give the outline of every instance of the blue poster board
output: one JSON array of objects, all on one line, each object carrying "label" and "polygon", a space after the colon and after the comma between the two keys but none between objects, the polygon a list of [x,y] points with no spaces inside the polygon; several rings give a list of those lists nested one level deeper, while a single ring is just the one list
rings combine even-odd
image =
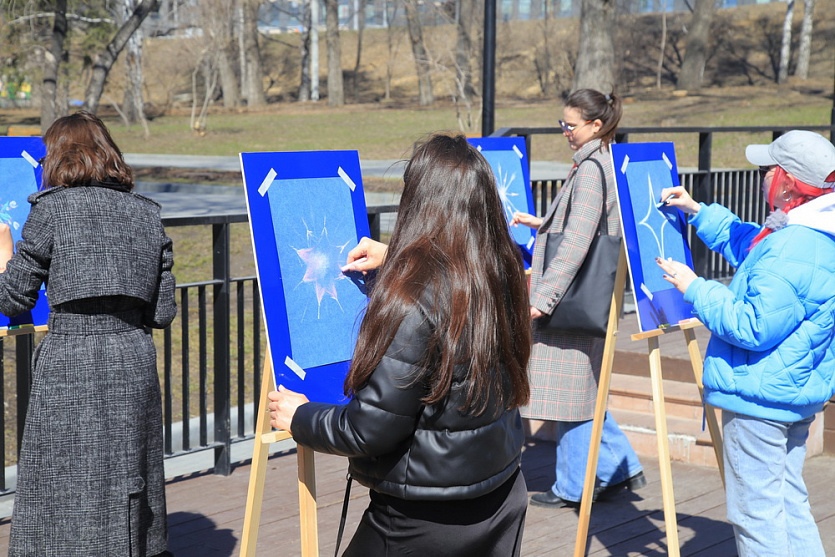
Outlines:
[{"label": "blue poster board", "polygon": [[348,251],[356,246],[361,237],[370,235],[361,178],[358,153],[354,151],[241,153],[240,156],[268,341],[276,382],[317,402],[344,403],[343,385],[353,353],[358,329],[367,300],[364,282],[360,274],[343,274],[340,269],[346,262]]},{"label": "blue poster board", "polygon": [[[45,147],[40,137],[0,137],[0,222],[9,225],[15,245],[21,240],[22,227],[28,216],[30,207],[27,197],[42,187],[42,168],[39,161],[45,154]],[[49,310],[44,288],[42,288],[35,306],[32,310],[11,318],[0,313],[0,329],[14,328],[26,325],[47,325]]]},{"label": "blue poster board", "polygon": [[[523,137],[486,137],[484,138],[468,138],[469,143],[477,148],[489,163],[493,170],[507,222],[511,221],[514,213],[518,211],[535,215],[535,207],[531,187],[525,141]],[[526,270],[530,267],[536,231],[526,226],[509,226],[512,237],[520,249]]]},{"label": "blue poster board", "polygon": [[663,278],[663,273],[655,261],[655,257],[670,258],[693,266],[691,252],[686,240],[686,222],[682,213],[677,209],[667,206],[658,207],[661,189],[679,185],[674,146],[672,142],[611,144],[622,226],[640,331],[644,332],[673,325],[692,316],[692,305],[684,301],[682,294]]}]

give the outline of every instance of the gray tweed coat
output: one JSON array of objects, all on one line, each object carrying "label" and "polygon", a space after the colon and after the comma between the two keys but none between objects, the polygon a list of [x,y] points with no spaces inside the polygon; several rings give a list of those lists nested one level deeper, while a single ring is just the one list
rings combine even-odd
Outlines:
[{"label": "gray tweed coat", "polygon": [[146,327],[166,327],[175,316],[172,242],[166,236],[160,220],[158,204],[141,196],[103,184],[51,189],[30,196],[32,207],[14,256],[0,277],[0,311],[11,316],[33,307],[41,282],[46,282],[51,311],[48,332],[36,350],[30,404],[23,435],[9,549],[9,556],[65,557],[154,555],[166,551],[167,541],[160,392],[154,344]]},{"label": "gray tweed coat", "polygon": [[[575,165],[558,195],[547,211],[537,235],[531,268],[530,304],[544,313],[551,314],[579,270],[597,230],[603,203],[603,184],[599,167],[587,159],[591,157],[599,161],[604,169],[608,190],[606,202],[607,217],[607,232],[611,235],[621,236],[615,183],[611,157],[608,149],[600,150],[600,140],[592,140],[576,152],[573,158]],[[536,419],[563,421],[585,421],[593,418],[599,375],[602,363],[604,340],[594,337],[539,330],[534,323],[532,352],[528,367],[531,386],[531,398],[528,406],[522,408],[523,416]],[[549,267],[544,268],[545,246],[550,232],[562,232],[566,235]],[[566,210],[570,199],[571,209],[566,220]]]}]

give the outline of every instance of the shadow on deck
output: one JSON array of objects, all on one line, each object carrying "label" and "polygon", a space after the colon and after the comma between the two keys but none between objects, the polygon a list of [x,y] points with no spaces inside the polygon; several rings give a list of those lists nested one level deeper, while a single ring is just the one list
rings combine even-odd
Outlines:
[{"label": "shadow on deck", "polygon": [[[227,477],[201,472],[175,478],[167,483],[171,551],[178,557],[206,557],[239,555],[251,466],[242,463]],[[667,555],[667,550],[657,461],[645,458],[643,463],[649,484],[639,492],[625,492],[610,501],[593,505],[586,554],[592,556]],[[732,530],[725,520],[724,498],[720,478],[715,469],[673,462],[672,466],[681,556],[731,557],[736,555]],[[296,556],[301,555],[296,481],[297,465],[295,449],[275,454],[268,460],[267,475],[257,547],[259,556]],[[527,514],[522,555],[527,556],[572,556],[576,533],[577,513],[569,509],[554,510],[530,507]],[[346,460],[340,457],[316,454],[320,556],[333,554],[345,483]],[[835,502],[831,496],[831,487],[835,478],[835,457],[813,457],[807,462],[805,474],[813,507],[828,553],[835,554]],[[526,446],[523,457],[523,470],[531,493],[547,489],[553,481],[554,444],[547,442],[531,442]],[[349,506],[345,538],[350,538],[364,510],[367,497],[366,489],[355,485]],[[0,524],[0,553],[6,554],[10,521],[5,518]]]}]

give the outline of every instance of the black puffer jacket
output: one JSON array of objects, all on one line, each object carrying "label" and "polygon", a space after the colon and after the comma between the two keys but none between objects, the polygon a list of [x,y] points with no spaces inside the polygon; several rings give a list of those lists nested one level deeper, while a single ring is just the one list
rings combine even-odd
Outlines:
[{"label": "black puffer jacket", "polygon": [[464,415],[460,410],[466,390],[460,381],[454,384],[450,396],[439,404],[426,406],[420,401],[427,391],[427,383],[413,380],[418,372],[417,363],[423,358],[432,326],[424,312],[416,309],[405,318],[386,354],[366,384],[347,405],[341,406],[310,402],[299,407],[290,426],[297,442],[316,451],[350,457],[350,474],[361,484],[378,492],[408,500],[470,499],[489,493],[508,479],[519,468],[524,434],[518,409],[507,411],[492,405],[480,416]]}]

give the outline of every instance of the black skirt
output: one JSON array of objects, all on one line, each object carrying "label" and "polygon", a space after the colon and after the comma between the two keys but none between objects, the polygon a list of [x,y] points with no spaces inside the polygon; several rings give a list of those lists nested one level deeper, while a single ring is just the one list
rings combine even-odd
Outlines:
[{"label": "black skirt", "polygon": [[441,501],[409,501],[370,491],[370,503],[343,557],[380,557],[410,555],[416,556],[495,557],[512,557],[520,555],[523,530],[527,506],[527,488],[520,469],[501,486],[490,493],[474,499]]}]

